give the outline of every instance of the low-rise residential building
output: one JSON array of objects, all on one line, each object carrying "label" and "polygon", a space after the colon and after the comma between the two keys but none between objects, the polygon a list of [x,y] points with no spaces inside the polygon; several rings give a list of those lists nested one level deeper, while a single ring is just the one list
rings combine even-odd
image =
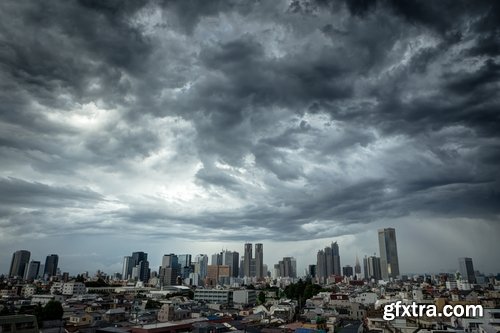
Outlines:
[{"label": "low-rise residential building", "polygon": [[255,305],[257,300],[256,292],[257,291],[248,289],[246,290],[234,290],[233,293],[233,303],[235,304],[250,305]]},{"label": "low-rise residential building", "polygon": [[229,306],[233,306],[233,290],[223,289],[197,289],[194,293],[194,301],[203,301],[209,303],[224,304]]},{"label": "low-rise residential building", "polygon": [[32,296],[31,301],[32,304],[39,304],[43,306],[45,305],[52,300],[61,302],[61,304],[64,300],[64,298],[62,295],[58,295],[42,294],[40,295],[36,294]]},{"label": "low-rise residential building", "polygon": [[86,294],[86,288],[84,283],[80,282],[68,282],[63,284],[62,293],[64,295],[79,295]]}]

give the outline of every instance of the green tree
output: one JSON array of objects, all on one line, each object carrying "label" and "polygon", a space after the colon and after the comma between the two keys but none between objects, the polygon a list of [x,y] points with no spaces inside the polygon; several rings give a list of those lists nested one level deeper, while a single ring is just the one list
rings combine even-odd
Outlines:
[{"label": "green tree", "polygon": [[58,320],[62,319],[63,315],[63,308],[60,302],[52,300],[47,303],[43,309],[42,314],[43,320]]},{"label": "green tree", "polygon": [[258,303],[261,304],[265,304],[266,300],[266,297],[264,292],[263,291],[259,291],[261,292],[258,295]]},{"label": "green tree", "polygon": [[2,305],[2,307],[0,311],[0,316],[5,316],[10,315],[10,313],[9,309],[6,305]]},{"label": "green tree", "polygon": [[146,309],[159,309],[161,307],[161,303],[157,301],[149,299],[146,303],[145,308]]}]

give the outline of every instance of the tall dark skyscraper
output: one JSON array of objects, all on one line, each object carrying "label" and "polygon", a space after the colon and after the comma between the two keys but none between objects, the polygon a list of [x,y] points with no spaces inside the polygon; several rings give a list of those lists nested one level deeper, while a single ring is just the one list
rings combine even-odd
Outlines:
[{"label": "tall dark skyscraper", "polygon": [[26,250],[19,250],[14,253],[12,259],[9,274],[10,277],[17,277],[24,278],[25,274],[27,270],[30,258],[30,252]]},{"label": "tall dark skyscraper", "polygon": [[222,260],[220,265],[226,265],[230,267],[230,277],[238,277],[239,273],[239,253],[235,251],[228,251],[226,250],[220,253]]},{"label": "tall dark skyscraper", "polygon": [[361,278],[361,267],[360,262],[358,256],[359,255],[356,255],[356,259],[355,263],[354,272],[357,278]]},{"label": "tall dark skyscraper", "polygon": [[338,276],[342,275],[340,260],[339,248],[337,242],[335,242],[331,244],[332,257],[333,263],[333,274]]},{"label": "tall dark skyscraper", "polygon": [[286,277],[295,278],[297,277],[296,270],[296,265],[295,258],[291,257],[284,257],[275,267],[280,278],[281,277]]},{"label": "tall dark skyscraper", "polygon": [[255,245],[255,276],[260,279],[264,278],[265,275],[263,263],[263,244],[259,243],[258,243],[256,244]]},{"label": "tall dark skyscraper", "polygon": [[[181,265],[179,262],[179,257],[172,253],[170,254],[165,254],[162,259],[162,265],[160,266],[159,273],[160,283],[162,286],[175,285],[177,282],[177,278],[180,274],[181,269]],[[184,257],[184,261],[186,260]],[[207,260],[208,262],[208,257]]]},{"label": "tall dark skyscraper", "polygon": [[342,275],[342,269],[341,271],[339,248],[337,242],[332,242],[330,246],[325,247],[325,249],[318,251],[317,255],[316,272],[317,279],[321,282],[326,282],[327,278],[333,275]]},{"label": "tall dark skyscraper", "polygon": [[246,243],[244,246],[244,265],[243,263],[244,272],[243,272],[245,277],[251,277],[251,264],[253,256],[252,249],[252,244],[250,243]]},{"label": "tall dark skyscraper", "polygon": [[133,252],[131,258],[132,256],[132,261],[133,267],[137,267],[138,273],[138,280],[143,282],[147,282],[149,280],[150,274],[149,263],[147,259],[148,254],[144,252],[140,251],[142,252]]},{"label": "tall dark skyscraper", "polygon": [[470,283],[476,283],[476,281],[474,269],[472,259],[467,257],[462,257],[458,259],[459,261],[459,271],[463,280],[467,281]]},{"label": "tall dark skyscraper", "polygon": [[319,250],[317,254],[316,274],[317,278],[318,278],[319,282],[324,282],[324,280],[327,276],[326,265],[326,258],[324,250]]},{"label": "tall dark skyscraper", "polygon": [[37,278],[39,274],[40,266],[40,261],[31,261],[28,266],[28,269],[25,275],[25,279],[29,281],[29,280],[33,280]]},{"label": "tall dark skyscraper", "polygon": [[184,254],[176,256],[178,257],[179,271],[180,276],[184,279],[189,277],[189,273],[192,273],[191,268],[191,264],[192,258],[191,254]]},{"label": "tall dark skyscraper", "polygon": [[373,279],[377,281],[381,280],[382,276],[381,269],[381,260],[379,257],[373,256],[369,256],[371,257],[365,258],[367,261],[367,273],[368,279]]},{"label": "tall dark skyscraper", "polygon": [[396,278],[400,274],[399,269],[399,265],[397,247],[395,228],[387,228],[385,229],[379,229],[378,232],[379,243],[380,257],[380,263],[381,269],[382,279],[387,280],[391,278]]},{"label": "tall dark skyscraper", "polygon": [[46,257],[46,259],[44,269],[44,276],[45,276],[49,277],[54,276],[57,274],[58,262],[58,255],[56,254],[52,254]]}]

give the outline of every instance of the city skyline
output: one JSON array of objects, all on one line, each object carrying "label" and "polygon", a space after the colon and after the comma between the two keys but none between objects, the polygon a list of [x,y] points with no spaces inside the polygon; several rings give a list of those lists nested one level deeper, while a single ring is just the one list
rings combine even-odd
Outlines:
[{"label": "city skyline", "polygon": [[355,256],[381,256],[376,230],[386,228],[397,229],[399,272],[456,271],[457,258],[473,258],[475,269],[493,273],[500,272],[500,264],[493,255],[500,252],[500,120],[500,67],[498,43],[499,2],[486,0],[467,5],[460,1],[346,1],[342,0],[196,1],[101,1],[0,2],[0,227],[0,271],[8,273],[14,251],[29,249],[32,259],[44,265],[47,254],[59,254],[59,266],[72,273],[81,270],[122,271],[123,257],[139,250],[149,254],[149,266],[156,270],[164,253],[214,254],[227,247],[244,256],[243,243],[264,244],[264,260],[258,259],[258,272],[265,263],[270,270],[285,257],[296,257],[299,274],[314,261],[318,250],[335,241],[340,247],[341,265],[355,266]]},{"label": "city skyline", "polygon": [[[140,269],[138,264],[142,261],[138,257],[143,258],[147,263],[145,268],[150,270],[147,274],[147,279],[140,277],[147,273],[134,273],[136,279],[146,281],[149,277],[149,273],[154,271],[160,275],[164,274],[162,271],[163,268],[176,268],[175,272],[169,274],[181,275],[181,268],[177,271],[178,257],[188,257],[192,265],[195,265],[200,255],[206,255],[205,270],[208,265],[227,265],[231,266],[231,264],[226,263],[223,255],[235,253],[238,259],[238,251],[234,251],[226,249],[211,255],[206,253],[202,254],[181,254],[180,252],[161,255],[161,259],[159,265],[154,264],[150,265],[147,259],[150,253],[142,251],[132,253],[132,256],[122,256],[121,270],[111,271],[103,271],[108,274],[121,273],[122,277],[127,268],[127,275],[130,279],[133,277],[131,273],[134,266]],[[375,253],[365,254],[363,261],[363,271],[358,275],[367,279],[372,278],[385,280],[399,276],[411,274],[442,273],[459,273],[465,277],[464,271],[469,272],[467,279],[472,282],[472,277],[477,270],[484,274],[500,274],[500,272],[489,272],[482,270],[473,268],[472,263],[473,258],[465,257],[458,257],[458,264],[455,268],[451,268],[436,270],[408,271],[396,274],[384,274],[384,265],[381,260],[382,254],[373,252]],[[319,253],[323,253],[323,260],[326,260],[326,254],[327,248],[338,256],[340,247],[336,241],[324,249],[319,250],[315,257],[308,261],[300,262],[300,266],[297,266],[295,257],[291,256],[286,256],[279,259],[280,264],[286,260],[293,259],[295,273],[297,277],[305,276],[305,273],[311,265],[316,266],[316,273],[321,270],[318,265]],[[323,281],[327,276],[339,275],[343,275],[344,268],[349,267],[353,274],[356,264],[360,262],[356,253],[354,264],[350,266],[350,262],[346,264],[341,265],[341,270],[339,274],[335,274],[333,266],[328,269],[325,261],[324,273],[319,274]],[[396,231],[392,228],[377,229],[379,245],[381,249],[381,239],[380,235],[388,233],[394,237]],[[276,268],[276,264],[268,263],[264,260],[263,265],[268,267],[268,272],[272,274]],[[16,250],[12,256],[12,260],[9,273],[14,265],[14,260],[19,252],[26,252],[26,250]],[[92,270],[70,272],[70,274],[76,275],[85,272],[92,272]],[[330,257],[331,265],[340,265],[340,262],[335,262],[334,257]],[[252,247],[246,247],[254,244],[245,243],[242,249],[249,248],[252,253]],[[229,273],[235,277],[243,277],[247,275],[241,274]],[[244,269],[244,255],[241,262],[242,266],[237,269]],[[47,261],[52,256],[60,257],[56,254],[47,255]],[[251,277],[257,277],[254,267]],[[329,270],[333,271],[330,275],[325,273]],[[396,257],[396,266],[399,266],[398,260]],[[61,270],[58,266],[56,261],[56,269]],[[288,271],[288,269],[282,267],[282,270]],[[258,243],[256,245],[262,246],[264,244]],[[397,246],[395,242],[396,252],[397,257]],[[374,274],[374,269],[379,271]],[[253,257],[254,264],[255,266],[255,257]],[[154,267],[160,266],[158,270]],[[213,258],[208,262],[209,257]],[[375,267],[374,259],[377,262]],[[213,262],[216,257],[217,262]],[[28,256],[31,254],[28,250]],[[28,273],[25,271],[24,276]],[[137,256],[136,260],[133,256]]]}]

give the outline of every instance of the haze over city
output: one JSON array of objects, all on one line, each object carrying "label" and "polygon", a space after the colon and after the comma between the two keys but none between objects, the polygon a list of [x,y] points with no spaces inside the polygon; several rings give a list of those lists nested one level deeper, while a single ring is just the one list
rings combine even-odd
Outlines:
[{"label": "haze over city", "polygon": [[458,270],[457,257],[473,257],[475,269],[485,273],[500,273],[500,220],[499,166],[500,156],[499,39],[500,5],[499,1],[405,1],[104,1],[38,2],[1,1],[0,14],[0,273],[8,273],[14,251],[30,250],[32,259],[43,261],[48,254],[58,253],[60,268],[73,274],[85,271],[121,272],[124,257],[135,251],[147,251],[152,268],[159,266],[164,253],[213,254],[227,248],[242,253],[244,242],[264,244],[264,263],[270,267],[286,256],[295,256],[299,273],[316,261],[316,251],[336,241],[339,245],[342,266],[355,264],[355,258],[378,253],[377,229],[391,227],[397,230],[400,273],[451,272]]}]

